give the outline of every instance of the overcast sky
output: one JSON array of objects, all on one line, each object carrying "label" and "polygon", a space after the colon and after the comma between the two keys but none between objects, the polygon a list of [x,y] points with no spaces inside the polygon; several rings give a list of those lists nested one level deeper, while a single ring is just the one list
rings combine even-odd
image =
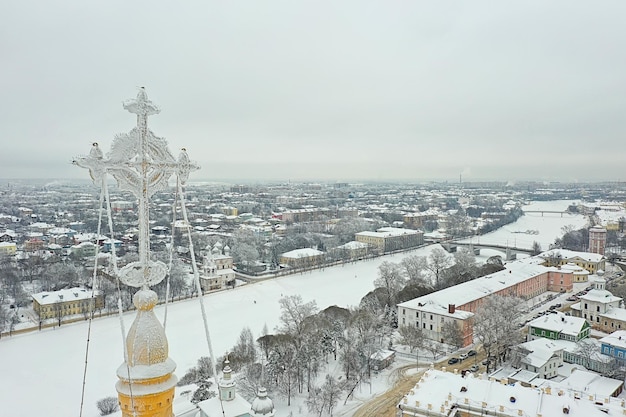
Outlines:
[{"label": "overcast sky", "polygon": [[174,155],[183,146],[203,168],[192,179],[287,180],[457,180],[462,172],[464,180],[626,180],[626,1],[611,1],[380,1],[358,0],[143,1],[25,0],[0,3],[0,178],[88,178],[87,172],[69,163],[74,156],[87,153],[94,140],[107,152],[115,133],[127,132],[135,125],[135,117],[122,108],[122,101],[136,96],[138,86],[146,86],[150,98],[163,110],[148,122],[155,134],[166,138]]}]

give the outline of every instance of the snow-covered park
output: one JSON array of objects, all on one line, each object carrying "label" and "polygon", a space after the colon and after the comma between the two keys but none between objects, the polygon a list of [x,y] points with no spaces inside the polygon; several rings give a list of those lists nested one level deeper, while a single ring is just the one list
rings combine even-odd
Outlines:
[{"label": "snow-covered park", "polygon": [[[87,321],[18,335],[0,340],[0,393],[1,415],[17,417],[45,416],[62,417],[79,415],[88,333]],[[204,301],[209,320],[209,328],[215,355],[222,355],[234,345],[241,330],[247,325],[258,338],[265,324],[271,332],[278,323],[280,310],[278,300],[283,296],[300,294],[305,302],[315,300],[319,309],[334,305],[345,307],[356,306],[364,295],[372,289],[380,264],[385,261],[399,262],[403,257],[413,255],[427,256],[432,246],[398,255],[390,255],[370,260],[268,280],[205,296]],[[118,316],[93,320],[91,328],[83,416],[97,417],[96,401],[107,396],[115,396],[116,370],[123,360],[122,336]],[[202,322],[200,300],[194,299],[170,304],[168,312],[167,331],[171,357],[178,365],[177,374],[181,375],[196,363],[199,357],[209,355]],[[583,216],[558,216],[525,215],[515,223],[481,238],[485,239],[512,239],[515,230],[538,230],[538,235],[529,235],[530,246],[535,239],[545,248],[560,234],[561,227],[570,224],[580,228],[586,223]],[[387,378],[379,377],[373,394],[384,388]],[[126,313],[123,318],[126,328],[130,326],[135,313]],[[558,207],[559,202],[547,202],[545,207]],[[162,318],[164,310],[162,306],[156,309],[157,315]],[[560,202],[565,208],[569,202]]]}]

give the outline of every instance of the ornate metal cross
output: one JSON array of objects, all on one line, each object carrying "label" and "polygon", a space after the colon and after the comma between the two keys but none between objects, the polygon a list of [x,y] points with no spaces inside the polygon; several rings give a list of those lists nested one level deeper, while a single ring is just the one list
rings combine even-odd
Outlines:
[{"label": "ornate metal cross", "polygon": [[116,135],[109,153],[105,157],[97,143],[93,143],[89,156],[76,158],[73,163],[83,168],[87,168],[94,183],[101,183],[107,174],[111,174],[116,180],[120,189],[132,192],[138,200],[139,246],[139,261],[130,263],[120,270],[120,280],[130,286],[147,288],[158,283],[166,276],[167,268],[163,262],[150,260],[149,220],[149,200],[154,193],[167,187],[169,179],[175,173],[182,184],[186,183],[190,172],[200,168],[190,160],[184,148],[177,159],[169,152],[165,139],[156,136],[148,129],[147,122],[148,116],[160,113],[160,109],[148,99],[145,89],[141,87],[136,98],[123,103],[124,108],[137,116],[137,126],[127,133]]}]

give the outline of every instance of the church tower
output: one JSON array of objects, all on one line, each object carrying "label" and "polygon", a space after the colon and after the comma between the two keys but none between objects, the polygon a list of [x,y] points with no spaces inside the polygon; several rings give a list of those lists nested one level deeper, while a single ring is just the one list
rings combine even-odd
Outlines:
[{"label": "church tower", "polygon": [[128,333],[126,340],[127,357],[117,370],[118,381],[116,387],[123,417],[170,417],[174,415],[172,409],[175,386],[179,379],[173,374],[176,367],[174,361],[168,357],[168,342],[163,327],[156,317],[153,310],[158,301],[157,293],[149,289],[140,289],[133,298],[133,302],[137,310],[137,315]]},{"label": "church tower", "polygon": [[232,378],[232,370],[229,365],[229,361],[227,358],[224,363],[223,374],[218,383],[219,396],[221,401],[231,401],[235,399],[236,392],[235,387],[236,383]]},{"label": "church tower", "polygon": [[607,230],[600,226],[595,226],[589,229],[589,252],[603,255],[605,254],[605,250],[607,234]]},{"label": "church tower", "polygon": [[[125,340],[124,361],[117,370],[118,381],[116,385],[122,417],[173,417],[173,404],[175,386],[178,380],[174,373],[176,365],[168,356],[168,342],[164,329],[152,310],[158,302],[158,295],[149,288],[162,281],[167,276],[167,264],[151,259],[150,246],[149,213],[150,198],[154,193],[167,187],[170,177],[176,175],[180,188],[186,181],[190,172],[199,168],[191,163],[184,149],[177,159],[169,152],[165,139],[155,136],[148,126],[148,116],[160,113],[159,108],[150,101],[144,88],[140,88],[136,98],[123,103],[124,108],[136,116],[137,126],[127,133],[116,135],[109,153],[105,156],[95,142],[88,156],[76,158],[74,164],[88,169],[92,180],[106,191],[108,174],[115,178],[121,190],[130,191],[138,200],[138,231],[139,260],[128,264],[119,270],[113,261],[114,274],[125,284],[139,289],[132,300],[138,312]],[[111,252],[115,260],[114,246]]]}]

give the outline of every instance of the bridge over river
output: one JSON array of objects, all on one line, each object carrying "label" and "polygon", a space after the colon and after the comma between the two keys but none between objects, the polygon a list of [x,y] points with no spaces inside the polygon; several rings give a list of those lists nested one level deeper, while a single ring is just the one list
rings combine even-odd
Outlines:
[{"label": "bridge over river", "polygon": [[549,210],[523,210],[524,214],[539,213],[540,213],[542,217],[546,214],[559,214],[561,218],[565,214],[572,214],[567,211]]},{"label": "bridge over river", "polygon": [[449,252],[455,252],[457,247],[467,247],[474,252],[475,256],[479,254],[481,249],[493,249],[503,251],[506,255],[506,261],[516,259],[518,253],[531,255],[534,251],[530,248],[514,247],[516,246],[482,243],[478,243],[470,242],[465,239],[460,239],[441,243],[444,248]]}]

